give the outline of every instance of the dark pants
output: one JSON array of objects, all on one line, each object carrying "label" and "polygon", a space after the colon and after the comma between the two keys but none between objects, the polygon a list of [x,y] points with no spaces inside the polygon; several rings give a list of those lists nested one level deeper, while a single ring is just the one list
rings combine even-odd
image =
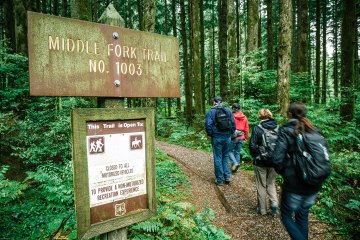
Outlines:
[{"label": "dark pants", "polygon": [[283,190],[281,200],[281,205],[280,209],[281,213],[281,220],[290,236],[294,240],[308,240],[308,216],[310,207],[313,205],[317,196],[317,193],[311,195],[305,196],[296,194],[289,192]]}]

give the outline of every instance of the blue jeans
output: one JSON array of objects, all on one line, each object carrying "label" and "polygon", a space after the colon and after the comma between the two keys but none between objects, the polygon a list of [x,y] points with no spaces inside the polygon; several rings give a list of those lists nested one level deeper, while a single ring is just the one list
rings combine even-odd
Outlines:
[{"label": "blue jeans", "polygon": [[231,142],[229,154],[230,159],[233,166],[236,163],[240,165],[241,161],[241,157],[240,155],[243,143],[244,143],[244,140],[242,139],[232,139]]},{"label": "blue jeans", "polygon": [[231,177],[230,171],[228,163],[228,156],[230,147],[230,138],[212,138],[211,142],[212,144],[213,153],[214,161],[214,165],[216,181],[219,185],[220,184],[224,183],[224,181],[230,181],[230,177]]},{"label": "blue jeans", "polygon": [[280,209],[281,213],[281,220],[290,236],[294,240],[308,240],[308,216],[310,207],[313,205],[317,196],[317,193],[311,195],[305,196],[296,194],[289,192],[283,190],[281,200],[281,205]]}]

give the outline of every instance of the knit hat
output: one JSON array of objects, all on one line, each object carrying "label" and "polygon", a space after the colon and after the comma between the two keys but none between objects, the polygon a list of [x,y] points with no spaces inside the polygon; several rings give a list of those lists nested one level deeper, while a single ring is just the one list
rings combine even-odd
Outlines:
[{"label": "knit hat", "polygon": [[222,98],[219,96],[215,96],[217,97],[214,97],[213,101],[216,103],[221,103],[222,102]]}]

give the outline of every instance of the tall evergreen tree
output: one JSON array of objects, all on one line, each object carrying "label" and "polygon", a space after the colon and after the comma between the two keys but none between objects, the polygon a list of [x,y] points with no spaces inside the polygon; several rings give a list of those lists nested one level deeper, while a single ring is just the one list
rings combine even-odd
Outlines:
[{"label": "tall evergreen tree", "polygon": [[338,8],[338,0],[334,0],[333,9],[333,23],[334,35],[333,33],[334,38],[333,42],[334,46],[333,61],[334,65],[333,70],[334,92],[334,96],[337,97],[339,96],[339,89],[338,70],[338,57],[339,59],[338,52]]},{"label": "tall evergreen tree", "polygon": [[273,67],[273,26],[272,17],[273,19],[272,12],[272,0],[266,0],[267,16],[266,28],[267,32],[267,69],[272,69]]},{"label": "tall evergreen tree", "polygon": [[292,6],[291,0],[279,0],[280,12],[279,32],[278,43],[278,90],[277,99],[279,107],[280,113],[284,118],[287,114],[288,106],[289,106],[290,78],[291,52],[292,30]]},{"label": "tall evergreen tree", "polygon": [[[154,32],[155,26],[155,21],[156,5],[156,1],[154,0],[144,0],[143,17],[143,25],[144,29],[142,30],[150,32]],[[150,107],[156,107],[156,98],[144,98],[143,101],[143,106]]]},{"label": "tall evergreen tree", "polygon": [[71,5],[71,17],[74,18],[87,21],[92,21],[91,7],[91,3],[90,0],[72,0]]},{"label": "tall evergreen tree", "polygon": [[327,19],[326,15],[327,1],[325,0],[323,0],[322,13],[322,31],[323,29],[322,38],[322,60],[323,58],[322,65],[322,78],[321,99],[321,103],[326,104],[326,100],[327,84],[326,63],[326,52],[327,54],[326,47],[326,35],[327,37],[326,30],[326,23]]},{"label": "tall evergreen tree", "polygon": [[228,94],[228,88],[227,90],[228,82],[228,58],[227,53],[228,49],[227,38],[227,21],[228,7],[227,0],[218,0],[218,12],[219,18],[218,16],[219,28],[219,35],[218,44],[219,52],[220,64],[219,68],[220,84],[220,94],[223,98],[227,100]]},{"label": "tall evergreen tree", "polygon": [[298,72],[297,55],[298,43],[297,38],[298,40],[298,36],[297,27],[299,23],[297,17],[298,19],[298,9],[297,4],[298,6],[298,0],[292,0],[292,36],[291,55],[292,59],[291,60],[291,70],[294,72]]},{"label": "tall evergreen tree", "polygon": [[236,38],[236,14],[235,9],[236,11],[234,0],[228,0],[228,35],[229,33],[228,40],[228,49],[229,71],[230,93],[229,100],[234,100],[235,92],[235,80],[236,82],[238,72],[237,71],[237,59]]},{"label": "tall evergreen tree", "polygon": [[4,0],[3,4],[4,22],[5,37],[7,38],[9,42],[9,46],[13,53],[16,49],[16,44],[15,29],[15,25],[14,12],[12,0]]},{"label": "tall evergreen tree", "polygon": [[187,42],[186,15],[186,11],[185,7],[184,0],[180,0],[180,7],[181,29],[181,36],[183,52],[183,70],[185,94],[185,103],[186,101],[185,112],[186,120],[188,124],[191,124],[192,120],[192,94],[191,85],[189,77],[188,62],[188,53]]},{"label": "tall evergreen tree", "polygon": [[308,71],[308,45],[309,23],[309,15],[308,11],[309,9],[308,4],[308,0],[298,0],[299,4],[298,5],[298,26],[297,24],[298,29],[297,34],[298,32],[298,41],[297,56],[298,72],[300,72],[304,73]]},{"label": "tall evergreen tree", "polygon": [[[172,14],[172,26],[173,36],[176,37],[177,37],[177,28],[176,13],[177,5],[176,0],[172,0],[172,6],[171,4]],[[180,113],[181,111],[181,99],[179,98],[178,97],[176,103],[177,109],[177,113]]]},{"label": "tall evergreen tree", "polygon": [[202,108],[204,112],[205,110],[205,98],[206,100],[205,91],[205,81],[206,83],[205,76],[205,64],[206,60],[205,51],[205,38],[204,19],[204,6],[203,1],[199,1],[199,5],[200,29],[200,54],[201,68],[200,66],[201,72],[201,77],[202,97]]},{"label": "tall evergreen tree", "polygon": [[316,47],[316,51],[315,62],[316,60],[315,69],[315,90],[314,97],[315,103],[320,103],[320,47],[320,27],[321,9],[320,0],[316,0],[316,44],[315,49]]},{"label": "tall evergreen tree", "polygon": [[258,37],[259,17],[259,0],[248,0],[247,3],[247,33],[246,48],[246,52],[249,53],[257,49],[258,43]]},{"label": "tall evergreen tree", "polygon": [[201,69],[200,52],[200,35],[199,12],[199,6],[197,0],[191,0],[190,3],[191,11],[191,15],[192,29],[191,27],[192,32],[191,36],[192,48],[192,57],[193,61],[192,63],[193,69],[192,74],[194,95],[194,106],[197,113],[204,114],[205,110],[202,105],[202,96],[203,92],[201,78],[201,72],[200,67]]},{"label": "tall evergreen tree", "polygon": [[354,60],[356,26],[356,0],[347,0],[343,2],[343,15],[341,31],[341,93],[340,112],[340,116],[343,120],[348,121],[352,120],[354,116],[355,100],[354,88],[355,78]]},{"label": "tall evergreen tree", "polygon": [[27,55],[27,49],[28,51],[27,44],[27,20],[26,22],[27,16],[27,1],[25,0],[14,0],[14,10],[15,24],[15,28],[16,52],[25,55]]},{"label": "tall evergreen tree", "polygon": [[63,17],[67,17],[68,16],[67,11],[67,6],[68,8],[67,4],[67,0],[62,0],[62,11],[61,16]]}]

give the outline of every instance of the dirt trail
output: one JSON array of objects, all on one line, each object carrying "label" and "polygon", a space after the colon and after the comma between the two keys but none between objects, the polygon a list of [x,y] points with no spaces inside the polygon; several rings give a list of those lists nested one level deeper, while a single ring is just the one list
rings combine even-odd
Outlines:
[{"label": "dirt trail", "polygon": [[[189,176],[190,180],[192,195],[192,199],[188,199],[201,209],[206,207],[210,207],[217,213],[217,217],[214,223],[219,227],[224,228],[226,233],[234,239],[239,239],[243,240],[250,239],[272,239],[277,240],[286,239],[290,239],[280,221],[279,217],[272,217],[271,215],[261,216],[255,213],[256,205],[256,195],[255,182],[253,173],[242,170],[232,176],[230,184],[218,187],[215,182],[212,154],[207,153],[202,151],[189,149],[179,146],[162,142],[156,141],[156,147],[174,159],[178,166]],[[325,239],[327,226],[318,222],[318,221],[310,217],[310,224],[309,239]]]}]

